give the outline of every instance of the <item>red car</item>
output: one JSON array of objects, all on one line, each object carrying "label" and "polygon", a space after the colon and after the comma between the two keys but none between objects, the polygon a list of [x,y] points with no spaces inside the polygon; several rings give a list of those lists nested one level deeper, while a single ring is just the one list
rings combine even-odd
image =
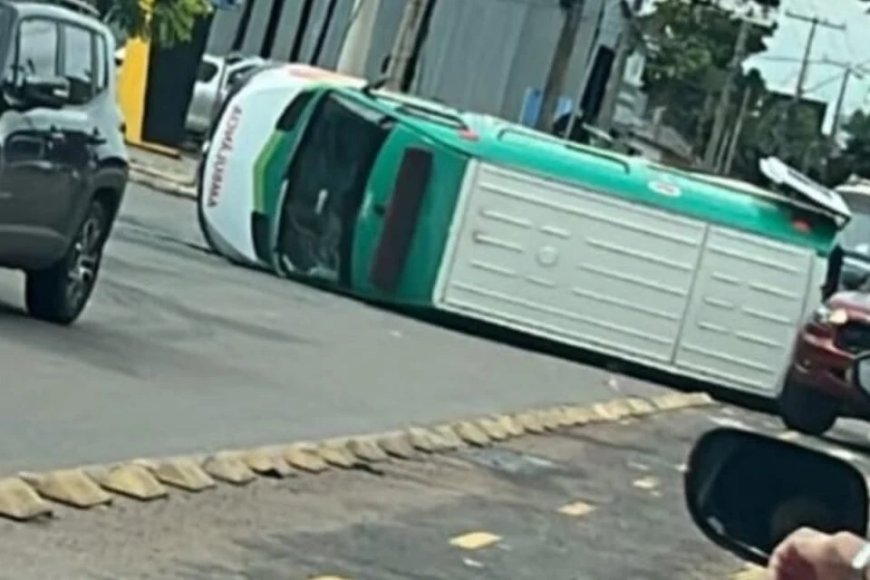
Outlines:
[{"label": "red car", "polygon": [[863,292],[840,292],[818,308],[798,334],[791,363],[779,401],[780,413],[788,428],[810,435],[821,435],[832,427],[838,416],[870,418],[870,404],[866,403],[848,379],[847,374],[856,355],[870,351],[870,294]]}]

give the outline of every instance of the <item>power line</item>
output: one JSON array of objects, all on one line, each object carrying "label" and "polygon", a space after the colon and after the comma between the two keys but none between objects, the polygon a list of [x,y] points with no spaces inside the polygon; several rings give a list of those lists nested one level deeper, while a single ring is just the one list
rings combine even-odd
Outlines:
[{"label": "power line", "polygon": [[843,30],[847,29],[844,24],[835,24],[825,19],[822,19],[815,15],[811,17],[789,11],[785,11],[785,16],[792,19],[809,23],[810,28],[805,46],[805,49],[794,97],[795,102],[800,101],[803,93],[803,87],[809,67],[809,63],[817,29],[820,25],[832,29]]}]

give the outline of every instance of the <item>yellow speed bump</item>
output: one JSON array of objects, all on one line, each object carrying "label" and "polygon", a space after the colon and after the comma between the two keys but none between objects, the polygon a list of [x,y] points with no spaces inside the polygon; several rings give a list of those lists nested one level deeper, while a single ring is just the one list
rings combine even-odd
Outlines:
[{"label": "yellow speed bump", "polygon": [[450,424],[445,424],[434,427],[433,431],[440,439],[443,443],[445,450],[451,451],[459,449],[465,446],[464,442],[452,427]]},{"label": "yellow speed bump", "polygon": [[593,410],[600,420],[609,422],[613,422],[627,417],[631,415],[631,408],[625,400],[617,399],[608,402],[593,404]]},{"label": "yellow speed bump", "polygon": [[416,458],[417,454],[406,434],[401,432],[394,432],[385,434],[378,437],[378,442],[382,449],[389,455],[401,459],[411,459]]},{"label": "yellow speed bump", "polygon": [[684,395],[687,406],[704,406],[717,404],[716,402],[707,392],[696,392],[690,393]]},{"label": "yellow speed bump", "polygon": [[770,577],[765,569],[754,565],[748,564],[742,569],[730,575],[728,580],[766,580]]},{"label": "yellow speed bump", "polygon": [[45,498],[75,507],[84,509],[112,502],[112,497],[104,490],[81,469],[69,469],[45,473],[23,473],[19,476]]},{"label": "yellow speed bump", "polygon": [[328,470],[328,465],[324,459],[318,454],[300,445],[291,445],[284,450],[284,458],[292,467],[311,473],[319,473]]},{"label": "yellow speed bump", "polygon": [[256,479],[256,473],[240,458],[238,453],[223,451],[215,454],[205,459],[202,464],[203,469],[212,477],[217,480],[237,485],[243,485],[251,482]]},{"label": "yellow speed bump", "polygon": [[573,517],[581,517],[589,514],[595,510],[595,507],[583,501],[579,501],[560,507],[557,511],[562,514]]},{"label": "yellow speed bump", "polygon": [[625,400],[632,416],[642,416],[654,413],[656,410],[655,406],[649,401],[645,399],[637,397],[632,397]]},{"label": "yellow speed bump", "polygon": [[141,465],[131,464],[122,464],[104,468],[96,468],[88,472],[90,476],[105,489],[128,497],[140,500],[151,500],[168,497],[168,489],[157,480],[155,476]]},{"label": "yellow speed bump", "polygon": [[560,407],[556,410],[559,414],[559,427],[573,427],[574,423],[571,417],[570,411],[570,407],[567,405]]},{"label": "yellow speed bump", "polygon": [[499,415],[493,419],[512,437],[518,437],[524,435],[525,431],[523,428],[515,419],[508,415]]},{"label": "yellow speed bump", "polygon": [[537,413],[528,411],[516,414],[514,418],[517,422],[527,433],[540,434],[544,433],[544,427]]},{"label": "yellow speed bump", "polygon": [[468,533],[455,537],[450,540],[450,544],[456,547],[467,550],[476,550],[490,546],[500,541],[502,537],[486,532],[481,531]]},{"label": "yellow speed bump", "polygon": [[491,439],[495,441],[502,441],[508,439],[509,435],[505,429],[500,424],[494,420],[489,418],[482,418],[476,422],[477,426]]},{"label": "yellow speed bump", "polygon": [[420,427],[412,427],[407,430],[408,439],[414,449],[427,453],[431,453],[437,451],[437,444],[431,434],[428,430]]},{"label": "yellow speed bump", "polygon": [[134,463],[149,469],[160,482],[189,492],[199,492],[214,487],[216,483],[213,478],[206,473],[195,461],[189,458],[172,458],[164,460],[139,460]]},{"label": "yellow speed bump", "polygon": [[411,427],[408,431],[408,439],[414,447],[414,448],[427,453],[435,453],[451,449],[450,442],[444,437],[440,435],[433,429],[424,429],[420,427]]},{"label": "yellow speed bump", "polygon": [[490,437],[477,425],[469,421],[463,421],[453,425],[454,430],[459,437],[467,444],[479,447],[490,445]]},{"label": "yellow speed bump", "polygon": [[666,394],[655,396],[652,400],[653,404],[660,410],[671,410],[682,409],[691,406],[692,399],[686,394],[682,393],[666,393]]},{"label": "yellow speed bump", "polygon": [[538,412],[541,423],[545,430],[550,431],[555,431],[562,427],[563,423],[565,420],[565,414],[563,410],[559,408],[552,408]]},{"label": "yellow speed bump", "polygon": [[246,466],[256,474],[268,477],[281,478],[288,477],[293,475],[293,470],[279,451],[265,448],[260,448],[243,451],[238,455]]},{"label": "yellow speed bump", "polygon": [[52,511],[51,506],[40,497],[33,488],[19,478],[0,479],[0,516],[20,521],[24,521],[51,515]]},{"label": "yellow speed bump", "polygon": [[344,445],[333,442],[320,445],[317,448],[317,453],[327,464],[344,469],[349,469],[358,466],[360,462]]},{"label": "yellow speed bump", "polygon": [[356,437],[348,440],[346,445],[348,450],[361,460],[375,463],[388,460],[388,455],[384,449],[378,445],[377,439],[370,437]]},{"label": "yellow speed bump", "polygon": [[595,419],[593,411],[589,408],[584,406],[570,406],[565,409],[566,418],[570,426],[579,426],[587,424],[591,422]]}]

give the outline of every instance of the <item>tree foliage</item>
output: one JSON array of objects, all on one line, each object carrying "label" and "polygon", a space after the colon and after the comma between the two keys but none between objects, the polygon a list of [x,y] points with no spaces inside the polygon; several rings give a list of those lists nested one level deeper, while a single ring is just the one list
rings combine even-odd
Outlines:
[{"label": "tree foliage", "polygon": [[[844,173],[854,174],[866,178],[870,178],[870,115],[860,110],[855,112],[844,126],[847,136],[845,148],[838,160],[844,167]],[[850,175],[841,176],[841,181]]]},{"label": "tree foliage", "polygon": [[163,45],[169,45],[190,40],[192,32],[197,20],[209,14],[212,8],[208,0],[153,0],[146,2],[139,0],[95,0],[95,5],[107,23],[120,30],[125,36],[149,38]]},{"label": "tree foliage", "polygon": [[828,142],[821,134],[820,129],[822,121],[818,110],[810,106],[795,105],[781,96],[765,93],[754,104],[740,136],[733,172],[737,176],[757,183],[761,177],[758,168],[758,160],[774,154],[787,163],[806,172],[816,179],[822,179],[825,173]]},{"label": "tree foliage", "polygon": [[[641,25],[647,40],[648,56],[644,74],[644,87],[652,107],[665,107],[664,122],[672,126],[699,146],[705,142],[716,96],[722,88],[732,59],[740,25],[730,12],[713,3],[682,0],[661,0],[653,13],[641,19]],[[747,56],[766,50],[765,40],[774,29],[754,26],[750,28],[746,49]]]}]

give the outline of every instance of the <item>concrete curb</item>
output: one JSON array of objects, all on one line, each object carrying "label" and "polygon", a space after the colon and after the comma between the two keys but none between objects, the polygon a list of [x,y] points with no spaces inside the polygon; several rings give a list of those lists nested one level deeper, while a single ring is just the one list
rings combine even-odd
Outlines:
[{"label": "concrete curb", "polygon": [[185,179],[180,176],[164,172],[131,161],[129,176],[130,181],[156,190],[174,196],[194,200],[197,196],[194,179]]},{"label": "concrete curb", "polygon": [[54,516],[53,504],[61,504],[83,510],[101,506],[113,506],[118,495],[141,503],[185,493],[206,493],[219,485],[247,485],[259,477],[283,478],[346,469],[376,469],[375,464],[386,461],[401,461],[454,451],[464,447],[482,447],[517,437],[591,424],[614,423],[630,417],[650,416],[661,412],[715,404],[707,393],[669,393],[647,399],[638,397],[619,399],[591,405],[565,405],[504,415],[491,415],[427,427],[417,426],[386,433],[218,452],[210,455],[133,460],[106,465],[97,465],[37,473],[21,473],[16,477],[0,478],[0,517],[22,522]]}]

